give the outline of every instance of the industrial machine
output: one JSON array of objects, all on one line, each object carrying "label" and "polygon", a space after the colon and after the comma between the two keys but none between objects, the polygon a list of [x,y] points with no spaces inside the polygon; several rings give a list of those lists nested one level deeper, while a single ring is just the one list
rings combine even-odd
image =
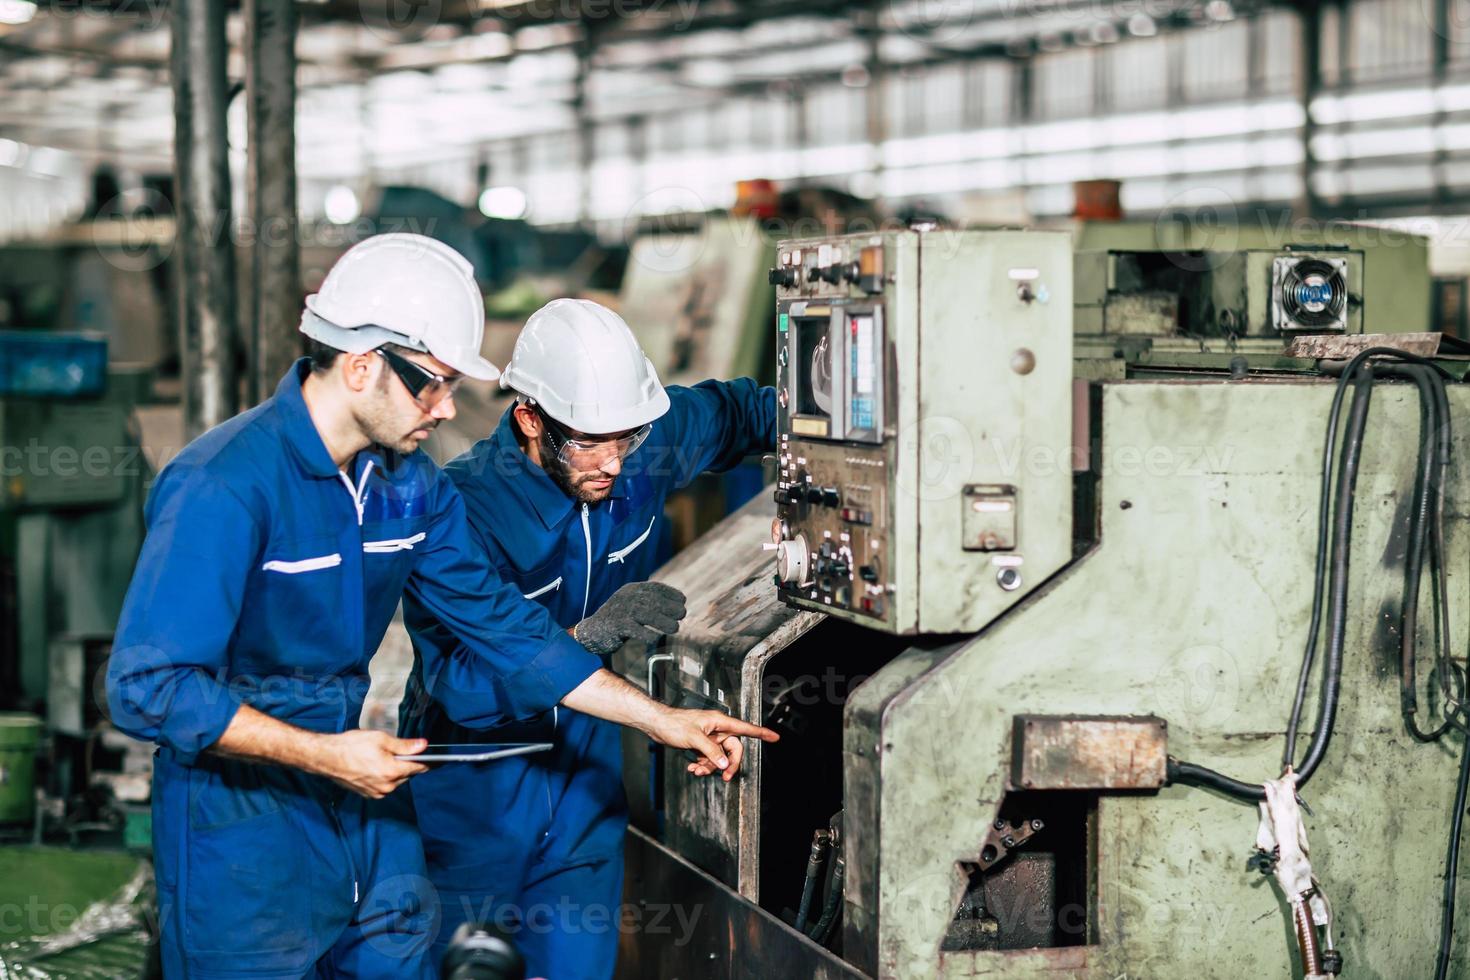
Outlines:
[{"label": "industrial machine", "polygon": [[[1052,232],[902,233],[783,247],[770,277],[777,288],[780,437],[775,537],[780,596],[798,607],[822,610],[890,633],[943,633],[975,630],[1047,578],[1071,556],[1071,469],[1065,460],[1071,445],[1071,342],[1070,249],[1066,235]],[[979,358],[933,356],[983,335],[988,350]],[[1041,469],[1024,465],[1041,452],[1057,463]]]},{"label": "industrial machine", "polygon": [[[0,708],[32,711],[44,719],[48,737],[40,787],[57,805],[47,813],[67,830],[98,825],[103,809],[118,823],[117,799],[147,797],[147,776],[104,737],[103,701],[97,687],[143,534],[142,500],[152,470],[142,454],[133,414],[135,405],[147,399],[151,369],[108,363],[109,343],[99,335],[0,330],[0,611]],[[31,823],[35,808],[30,778],[22,786],[20,766],[0,764],[5,794],[17,800],[0,822]],[[91,792],[99,780],[113,787],[108,794]],[[129,773],[103,773],[119,766]],[[34,755],[35,738],[26,743]]]},{"label": "industrial machine", "polygon": [[[1470,558],[1463,522],[1470,489],[1449,461],[1465,452],[1466,360],[1403,353],[1420,339],[1353,335],[1379,326],[1371,284],[1376,255],[1286,249],[1247,258],[1252,299],[1239,336],[1157,333],[1134,345],[1069,320],[1074,296],[1068,244],[1044,233],[928,231],[781,243],[775,268],[783,404],[778,485],[679,555],[657,575],[689,595],[690,618],[654,657],[622,650],[616,668],[671,704],[716,706],[777,728],[781,742],[748,746],[741,777],[729,784],[690,777],[682,760],[630,740],[625,765],[635,818],[628,845],[628,899],[701,910],[685,930],[640,929],[624,942],[619,973],[629,976],[842,977],[1409,976],[1470,970],[1462,943],[1437,942],[1448,838],[1459,836],[1456,769],[1464,755],[1463,650],[1470,586],[1452,572]],[[1323,260],[1348,286],[1343,311],[1302,330],[1271,329],[1277,258]],[[1329,276],[1306,284],[1303,304],[1335,307]],[[1304,808],[1290,790],[1256,804],[1290,763]],[[1180,289],[1207,292],[1216,267],[1179,279]],[[1156,319],[1155,305],[1114,323]],[[1393,331],[1425,330],[1406,313]],[[1291,819],[1312,842],[1308,860]]]}]

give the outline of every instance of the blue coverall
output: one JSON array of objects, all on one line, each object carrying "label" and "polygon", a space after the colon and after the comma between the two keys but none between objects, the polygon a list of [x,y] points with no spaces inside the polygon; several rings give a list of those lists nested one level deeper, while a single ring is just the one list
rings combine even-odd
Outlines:
[{"label": "blue coverall", "polygon": [[329,734],[356,728],[369,683],[368,665],[405,593],[435,613],[460,642],[443,657],[431,652],[422,663],[428,689],[451,718],[478,726],[539,715],[601,665],[499,575],[468,536],[461,496],[426,455],[364,451],[339,472],[311,421],[300,389],[310,365],[302,359],[283,379],[273,397],[194,440],[160,475],[147,501],[148,532],[123,610],[107,675],[112,720],[123,732],[158,743],[153,784],[153,838],[165,974],[170,977],[429,976],[428,944],[437,922],[437,900],[424,877],[423,854],[406,792],[372,803],[321,777],[288,767],[245,762],[205,751],[222,735],[242,703],[303,729]]},{"label": "blue coverall", "polygon": [[[405,619],[418,657],[403,705],[400,734],[450,742],[546,738],[555,743],[553,751],[477,767],[445,767],[411,782],[431,878],[440,894],[444,919],[435,958],[452,929],[468,918],[488,919],[515,930],[531,977],[573,980],[610,977],[616,960],[627,807],[621,776],[621,736],[617,725],[562,708],[511,732],[478,732],[456,725],[447,707],[425,697],[420,668],[454,655],[456,640],[432,610],[412,596],[405,603]],[[627,459],[608,499],[591,506],[576,503],[522,452],[513,433],[513,414],[507,410],[494,433],[444,468],[465,499],[473,536],[506,579],[547,609],[558,624],[569,628],[599,608],[621,585],[646,579],[653,572],[666,496],[707,470],[729,469],[751,453],[770,451],[776,442],[776,392],[742,379],[667,389],[671,405],[640,449]]]}]

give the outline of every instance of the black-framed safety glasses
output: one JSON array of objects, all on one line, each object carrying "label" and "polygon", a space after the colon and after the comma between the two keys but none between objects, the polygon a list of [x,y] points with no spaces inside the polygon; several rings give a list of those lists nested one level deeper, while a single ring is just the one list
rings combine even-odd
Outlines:
[{"label": "black-framed safety glasses", "polygon": [[444,401],[453,397],[457,389],[464,379],[463,375],[447,378],[436,373],[385,348],[377,348],[376,353],[380,354],[401,381],[414,399],[427,409],[431,409]]},{"label": "black-framed safety glasses", "polygon": [[603,439],[592,440],[573,437],[562,425],[544,412],[539,405],[532,405],[544,425],[553,447],[556,451],[559,462],[579,468],[601,465],[613,458],[624,460],[640,447],[651,432],[651,423],[619,436]]}]

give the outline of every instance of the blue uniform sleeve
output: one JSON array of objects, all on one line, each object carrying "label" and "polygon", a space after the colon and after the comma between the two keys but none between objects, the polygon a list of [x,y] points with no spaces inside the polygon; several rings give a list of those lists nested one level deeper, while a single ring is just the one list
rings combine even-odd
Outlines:
[{"label": "blue uniform sleeve", "polygon": [[173,467],[162,473],[147,502],[147,533],[124,603],[107,672],[108,705],[114,725],[129,735],[171,748],[186,764],[219,739],[235,715],[239,702],[229,693],[227,671],[229,645],[237,624],[247,579],[264,546],[264,534],[246,505],[220,481],[196,467]]},{"label": "blue uniform sleeve", "polygon": [[560,629],[541,605],[524,598],[515,586],[502,580],[487,555],[471,538],[462,498],[445,477],[437,481],[439,516],[427,534],[408,585],[405,613],[421,663],[424,688],[456,723],[477,729],[534,717],[558,704],[563,697],[603,666],[600,660]]},{"label": "blue uniform sleeve", "polygon": [[727,382],[709,380],[689,388],[672,386],[667,389],[671,403],[670,411],[655,425],[666,427],[661,440],[668,444],[671,455],[665,462],[671,468],[675,486],[684,487],[704,471],[730,469],[750,454],[775,451],[777,436],[777,402],[775,388],[758,386],[752,379],[742,378]]}]

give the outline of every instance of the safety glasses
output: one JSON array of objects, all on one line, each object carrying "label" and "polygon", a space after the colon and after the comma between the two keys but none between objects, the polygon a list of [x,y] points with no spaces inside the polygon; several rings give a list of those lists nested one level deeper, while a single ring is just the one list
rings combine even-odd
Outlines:
[{"label": "safety glasses", "polygon": [[651,432],[651,423],[620,436],[595,440],[575,438],[559,423],[535,405],[536,412],[546,427],[553,446],[557,451],[559,461],[576,469],[587,469],[602,465],[614,458],[624,460],[641,446]]},{"label": "safety glasses", "polygon": [[416,401],[426,409],[431,409],[444,401],[453,397],[465,376],[446,378],[385,348],[378,348],[375,352],[382,356]]}]

